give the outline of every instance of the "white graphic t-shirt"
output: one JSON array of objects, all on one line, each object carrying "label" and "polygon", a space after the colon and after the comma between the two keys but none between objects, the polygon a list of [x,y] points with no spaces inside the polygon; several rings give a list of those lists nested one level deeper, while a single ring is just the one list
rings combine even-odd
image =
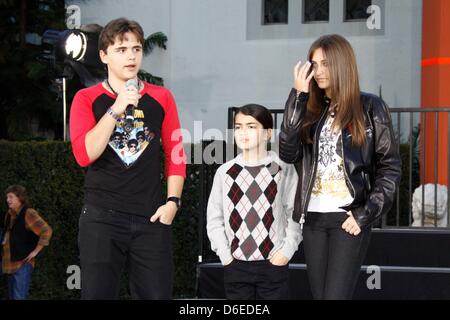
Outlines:
[{"label": "white graphic t-shirt", "polygon": [[334,117],[328,116],[322,129],[319,139],[319,151],[317,171],[314,184],[309,202],[308,211],[313,212],[346,212],[339,207],[350,204],[353,200],[345,181],[344,162],[342,155],[342,145],[340,139],[341,133],[340,129],[333,132],[332,126]]}]

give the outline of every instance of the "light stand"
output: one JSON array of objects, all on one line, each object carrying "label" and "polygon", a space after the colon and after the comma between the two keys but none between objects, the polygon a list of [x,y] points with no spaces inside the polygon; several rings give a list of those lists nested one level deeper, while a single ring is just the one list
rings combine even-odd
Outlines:
[{"label": "light stand", "polygon": [[62,104],[63,130],[63,141],[67,141],[68,140],[67,129],[67,81],[68,77],[71,78],[68,75],[63,73],[61,77],[55,79],[55,87],[57,91],[58,100],[62,99]]},{"label": "light stand", "polygon": [[63,77],[62,80],[62,91],[63,109],[63,141],[67,141],[67,107],[66,88],[66,77]]}]

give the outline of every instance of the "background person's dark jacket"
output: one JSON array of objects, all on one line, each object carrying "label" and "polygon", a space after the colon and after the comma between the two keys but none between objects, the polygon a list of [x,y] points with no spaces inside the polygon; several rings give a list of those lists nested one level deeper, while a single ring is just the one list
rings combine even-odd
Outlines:
[{"label": "background person's dark jacket", "polygon": [[[20,261],[26,258],[36,247],[39,241],[39,237],[35,233],[30,230],[26,228],[25,216],[28,209],[25,205],[18,214],[15,220],[10,233],[10,243],[11,261]],[[6,228],[10,225],[10,217],[9,213],[6,218],[5,227]],[[6,234],[6,230],[4,229],[2,234]]]}]

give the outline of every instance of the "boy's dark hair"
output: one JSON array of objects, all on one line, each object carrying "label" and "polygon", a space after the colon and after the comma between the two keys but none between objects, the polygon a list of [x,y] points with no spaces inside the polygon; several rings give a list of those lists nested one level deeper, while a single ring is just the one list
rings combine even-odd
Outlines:
[{"label": "boy's dark hair", "polygon": [[254,118],[259,122],[262,124],[264,129],[273,129],[273,119],[271,113],[266,107],[256,104],[247,104],[237,109],[234,116],[234,124],[236,120],[236,116],[240,113],[244,115],[252,116]]},{"label": "boy's dark hair", "polygon": [[118,37],[120,41],[124,41],[123,40],[125,33],[130,32],[134,34],[139,42],[144,46],[144,33],[142,27],[136,21],[132,21],[125,18],[119,18],[109,22],[103,29],[101,33],[100,33],[98,46],[100,50],[106,52],[107,48],[115,43],[116,37]]},{"label": "boy's dark hair", "polygon": [[26,188],[20,185],[10,185],[5,191],[5,195],[9,194],[7,193],[12,193],[16,196],[18,197],[22,204],[27,206],[29,205],[28,198],[26,190]]}]

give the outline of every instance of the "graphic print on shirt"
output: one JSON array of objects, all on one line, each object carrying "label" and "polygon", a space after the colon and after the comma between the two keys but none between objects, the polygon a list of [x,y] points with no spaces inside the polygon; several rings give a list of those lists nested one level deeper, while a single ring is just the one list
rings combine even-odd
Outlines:
[{"label": "graphic print on shirt", "polygon": [[333,132],[332,126],[334,118],[329,115],[322,129],[319,139],[319,153],[316,177],[312,193],[313,196],[318,197],[325,194],[337,199],[346,199],[349,195],[348,187],[345,182],[344,161],[341,156],[341,150],[337,150],[339,138],[341,134],[340,130],[336,130]]},{"label": "graphic print on shirt", "polygon": [[278,236],[271,227],[274,221],[272,205],[278,192],[278,187],[281,177],[281,168],[277,163],[273,162],[267,165],[263,165],[256,167],[244,167],[236,163],[227,171],[225,181],[228,187],[229,191],[227,195],[230,201],[228,207],[230,213],[229,222],[230,226],[234,233],[231,237],[233,239],[231,245],[231,251],[234,257],[240,260],[258,260],[267,259],[275,243]]},{"label": "graphic print on shirt", "polygon": [[148,126],[146,126],[144,121],[145,117],[144,111],[138,108],[134,108],[132,124],[131,126],[127,126],[125,121],[123,118],[116,122],[116,127],[110,138],[109,146],[112,148],[122,161],[126,167],[130,167],[142,154],[149,144],[155,137],[155,133],[150,130]]}]

